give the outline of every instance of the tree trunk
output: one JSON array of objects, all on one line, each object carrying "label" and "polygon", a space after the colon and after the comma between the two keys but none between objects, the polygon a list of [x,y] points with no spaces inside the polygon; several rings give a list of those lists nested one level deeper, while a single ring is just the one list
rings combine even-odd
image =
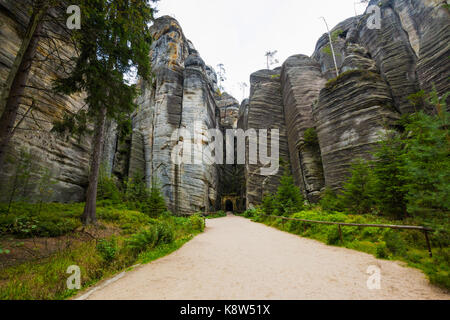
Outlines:
[{"label": "tree trunk", "polygon": [[106,119],[106,115],[107,111],[106,107],[102,107],[98,115],[97,122],[95,125],[95,131],[93,140],[91,162],[91,166],[89,176],[89,184],[86,197],[86,203],[82,219],[84,225],[94,224],[97,222],[96,213],[96,206],[99,172],[103,146],[104,142],[104,135]]},{"label": "tree trunk", "polygon": [[40,5],[34,9],[27,28],[27,31],[7,80],[3,94],[0,103],[0,110],[4,110],[0,119],[0,168],[2,168],[5,157],[6,149],[13,135],[13,131],[19,108],[19,103],[29,76],[33,60],[35,57],[39,40],[39,35],[43,26],[43,18],[47,11],[47,5]]}]

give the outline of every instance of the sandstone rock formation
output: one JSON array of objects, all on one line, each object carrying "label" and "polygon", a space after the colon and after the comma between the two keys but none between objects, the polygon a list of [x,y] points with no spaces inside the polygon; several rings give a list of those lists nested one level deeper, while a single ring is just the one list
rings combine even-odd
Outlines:
[{"label": "sandstone rock formation", "polygon": [[[176,20],[166,16],[156,20],[152,28],[154,39],[150,54],[154,75],[154,84],[142,83],[143,94],[138,99],[139,110],[133,115],[133,133],[130,172],[144,169],[149,187],[154,178],[159,184],[170,208],[174,213],[185,214],[201,211],[213,211],[216,207],[218,195],[218,167],[214,164],[207,164],[203,162],[204,153],[196,146],[207,147],[208,139],[205,135],[206,130],[215,128],[220,129],[220,112],[214,98],[216,86],[216,76],[212,67],[207,67],[193,46],[185,37],[181,28]],[[174,163],[172,156],[173,152],[177,147],[181,156],[191,155],[191,163]],[[193,144],[192,150],[187,150],[186,145],[187,139]],[[172,136],[177,133],[188,132],[189,136]],[[229,107],[225,102],[224,107]]]},{"label": "sandstone rock formation", "polygon": [[[363,15],[345,20],[331,30],[339,74],[337,78],[328,33],[321,37],[312,56],[296,55],[289,58],[280,69],[258,71],[251,75],[251,96],[241,103],[225,92],[219,92],[215,70],[204,62],[175,19],[166,16],[155,20],[151,28],[154,39],[149,56],[154,74],[151,83],[139,82],[141,93],[137,100],[138,109],[131,116],[132,136],[121,137],[114,122],[108,124],[102,158],[108,173],[122,180],[140,174],[144,175],[149,186],[155,181],[159,184],[170,210],[182,214],[223,209],[223,199],[232,199],[242,208],[259,204],[265,193],[276,191],[283,168],[273,175],[262,175],[260,169],[266,166],[250,161],[247,151],[245,165],[216,164],[206,161],[213,157],[205,151],[211,141],[205,130],[217,129],[223,133],[230,129],[254,130],[257,134],[264,130],[279,130],[279,155],[291,170],[297,184],[309,201],[316,202],[325,186],[339,190],[348,176],[351,162],[358,157],[368,158],[382,132],[393,129],[394,122],[402,115],[420,109],[409,101],[408,96],[421,90],[430,91],[434,86],[441,95],[449,90],[450,13],[443,0],[372,0],[369,5],[379,5],[381,16],[381,29],[373,29],[367,25],[373,14],[368,11]],[[52,81],[61,72],[56,61],[50,59],[34,65],[21,112],[23,116],[34,99],[36,108],[22,122],[14,138],[11,153],[16,156],[21,148],[29,150],[40,165],[51,170],[57,182],[50,201],[83,201],[89,164],[90,137],[64,139],[51,133],[52,123],[67,113],[77,113],[84,104],[82,96],[66,97],[35,88],[50,89]],[[14,61],[29,14],[18,2],[0,0],[0,82],[2,86]],[[9,164],[0,170],[0,181],[3,186],[14,171],[14,164]],[[43,40],[39,48],[40,59],[51,50]],[[61,50],[67,58],[74,54],[73,50],[61,44]],[[174,161],[173,155],[192,159],[190,164]],[[271,143],[269,139],[259,146],[267,151]],[[187,142],[192,142],[192,148],[188,148]]]},{"label": "sandstone rock formation", "polygon": [[[61,120],[65,113],[77,113],[84,105],[84,101],[80,95],[70,97],[62,95],[57,95],[51,92],[52,82],[58,74],[62,76],[61,64],[55,57],[49,54],[54,51],[54,46],[46,40],[40,40],[37,59],[42,61],[33,64],[30,76],[19,113],[18,121],[25,116],[15,133],[13,140],[10,145],[10,151],[13,162],[0,169],[0,185],[6,188],[18,162],[19,151],[23,149],[32,154],[32,158],[35,166],[50,170],[56,182],[52,187],[54,193],[46,196],[46,200],[66,202],[73,201],[80,201],[84,200],[89,163],[90,141],[89,137],[82,137],[79,141],[78,137],[69,137],[67,140],[51,132],[54,120]],[[0,0],[0,82],[2,90],[22,41],[22,37],[29,19],[27,9],[22,1],[16,1]],[[59,53],[65,59],[73,55],[73,50],[66,46],[59,46]],[[35,180],[39,178],[39,174],[35,174],[26,193],[32,196],[37,191]],[[27,114],[29,108],[33,103],[34,99],[34,108]],[[1,194],[5,196],[5,189]]]},{"label": "sandstone rock formation", "polygon": [[[280,77],[280,69],[274,70],[262,70],[252,74],[250,78],[251,87],[250,100],[248,108],[248,120],[245,126],[248,130],[255,130],[258,135],[263,130],[270,130],[274,129],[279,130],[279,157],[289,166],[290,161],[287,138],[283,106]],[[245,178],[246,182],[246,194],[247,208],[260,204],[265,193],[275,193],[278,186],[280,177],[283,173],[283,168],[280,168],[277,173],[270,175],[261,175],[261,169],[263,166],[259,160],[257,164],[251,162],[247,151],[246,158]],[[268,136],[267,143],[262,143],[260,136],[258,138],[258,151],[271,149],[271,140]],[[253,142],[249,141],[250,145]]]},{"label": "sandstone rock formation", "polygon": [[323,172],[319,146],[314,146],[305,142],[304,136],[306,131],[316,126],[312,113],[312,106],[318,98],[320,90],[325,85],[325,80],[321,72],[319,64],[315,60],[303,55],[297,55],[289,58],[283,65],[281,73],[281,77],[285,118],[289,145],[291,163],[294,179],[296,183],[310,200],[317,200],[321,190],[324,186]]}]

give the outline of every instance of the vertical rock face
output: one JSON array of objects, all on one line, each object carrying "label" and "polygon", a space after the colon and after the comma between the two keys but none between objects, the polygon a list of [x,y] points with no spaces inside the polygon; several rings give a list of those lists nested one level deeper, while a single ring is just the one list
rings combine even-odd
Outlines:
[{"label": "vertical rock face", "polygon": [[325,82],[318,63],[309,57],[302,55],[297,55],[289,58],[283,65],[281,73],[281,78],[287,134],[289,146],[291,163],[294,178],[297,185],[299,185],[305,195],[312,200],[316,200],[321,190],[324,186],[324,182],[323,171],[321,161],[320,149],[309,144],[305,143],[304,135],[306,130],[315,128],[315,124],[312,113],[312,106],[318,99],[321,88],[324,86]]},{"label": "vertical rock face", "polygon": [[381,139],[382,132],[399,117],[398,113],[392,108],[393,102],[388,86],[376,71],[375,63],[369,57],[361,55],[365,50],[355,45],[349,45],[346,50],[346,58],[343,66],[348,70],[336,79],[329,81],[320,93],[318,104],[313,107],[314,117],[317,122],[317,131],[319,139],[326,185],[332,188],[339,188],[348,176],[351,162],[358,158],[368,158],[375,143]]},{"label": "vertical rock face", "polygon": [[[75,137],[64,139],[50,132],[53,127],[53,122],[61,119],[65,113],[75,114],[85,105],[82,95],[66,96],[52,93],[52,82],[58,76],[62,76],[61,64],[50,52],[54,51],[54,44],[44,39],[39,42],[38,53],[36,58],[41,61],[33,64],[28,83],[22,100],[17,122],[24,118],[16,130],[10,145],[11,156],[15,159],[12,164],[6,164],[0,171],[0,186],[4,187],[8,185],[8,181],[15,171],[19,150],[24,149],[32,155],[32,159],[35,165],[50,171],[56,183],[52,186],[53,192],[50,196],[46,194],[45,200],[65,202],[76,201],[82,201],[85,196],[84,188],[87,182],[87,174],[89,165],[90,137],[79,138]],[[27,7],[28,1],[16,1],[0,0],[0,92],[2,89],[14,62],[29,20],[29,13]],[[75,52],[61,42],[57,41],[58,48],[60,55],[64,59],[72,56]],[[33,198],[34,194],[38,192],[35,180],[39,178],[39,172],[33,178],[27,191],[28,198]],[[52,30],[53,26],[45,25],[49,31],[58,34],[58,30]],[[34,107],[30,112],[26,113],[34,101]],[[5,196],[5,190],[0,193]]]},{"label": "vertical rock face", "polygon": [[[217,108],[212,91],[205,73],[205,65],[202,59],[196,54],[192,54],[186,59],[185,64],[183,99],[181,121],[180,129],[185,129],[192,133],[191,139],[191,143],[194,147],[193,164],[181,164],[178,171],[179,177],[175,179],[180,182],[178,187],[177,194],[179,195],[178,204],[178,212],[188,214],[194,212],[205,211],[209,212],[215,208],[218,195],[218,170],[215,163],[209,164],[207,160],[213,160],[205,153],[200,148],[206,148],[210,140],[206,135],[206,131],[210,129],[219,129],[219,123],[216,122],[216,114]],[[196,145],[201,147],[197,150]],[[187,152],[184,148],[182,152]]]},{"label": "vertical rock face", "polygon": [[238,101],[228,93],[224,92],[224,93],[215,93],[215,99],[217,103],[218,107],[220,111],[221,125],[227,127],[237,128],[237,121],[238,123],[240,105]]},{"label": "vertical rock face", "polygon": [[[248,122],[243,126],[249,130],[254,129],[259,134],[261,130],[279,129],[279,155],[288,165],[290,161],[284,115],[280,76],[280,69],[275,70],[262,70],[252,74],[250,78],[251,86],[250,102],[248,108]],[[282,166],[275,175],[261,175],[262,163],[252,164],[249,160],[249,156],[247,152],[246,159],[245,177],[246,179],[246,193],[247,207],[251,207],[260,203],[265,193],[275,193],[279,184],[279,180],[283,173]],[[270,136],[267,140],[267,144],[261,143],[261,139],[259,139],[258,150],[269,150],[271,143]]]},{"label": "vertical rock face", "polygon": [[[206,129],[219,128],[220,115],[214,96],[216,84],[216,76],[213,69],[206,66],[192,45],[185,37],[177,21],[169,17],[163,17],[156,20],[152,28],[154,39],[150,55],[155,76],[152,84],[142,83],[143,94],[138,99],[139,110],[133,116],[133,133],[130,166],[130,175],[133,171],[144,170],[149,186],[154,179],[159,183],[170,210],[176,213],[185,214],[201,211],[209,211],[215,208],[218,196],[218,172],[215,164],[204,163],[201,149],[207,146],[208,140],[205,134]],[[172,153],[178,147],[181,155],[191,154],[191,164],[173,162]],[[189,151],[185,145],[188,138],[193,148]],[[181,136],[181,130],[188,132],[190,136]],[[203,147],[198,150],[196,146]]]},{"label": "vertical rock face", "polygon": [[[356,157],[368,158],[381,133],[387,129],[403,114],[415,111],[407,96],[421,90],[430,91],[434,86],[441,95],[449,90],[450,64],[450,12],[444,0],[372,0],[369,5],[379,5],[381,16],[381,29],[370,29],[367,23],[374,13],[367,11],[364,15],[347,19],[331,30],[339,75],[337,79],[328,33],[321,37],[312,56],[297,55],[289,58],[280,69],[259,71],[251,75],[251,97],[240,104],[227,93],[219,94],[216,74],[212,67],[206,65],[175,19],[166,16],[156,20],[151,28],[154,39],[149,57],[154,75],[150,83],[140,82],[141,95],[137,99],[138,109],[132,116],[132,136],[119,137],[116,124],[111,121],[107,127],[103,158],[107,171],[122,180],[138,174],[144,175],[149,186],[153,180],[158,183],[171,211],[182,214],[219,209],[225,200],[246,197],[247,208],[260,203],[264,193],[276,191],[283,168],[274,175],[262,175],[260,170],[264,165],[250,161],[247,151],[245,166],[214,164],[205,149],[211,141],[205,130],[218,129],[224,133],[228,129],[256,130],[269,130],[268,142],[260,141],[259,148],[270,152],[270,129],[278,129],[280,133],[279,157],[290,165],[296,182],[309,201],[317,201],[324,186],[340,189],[347,178],[350,164]],[[83,201],[89,167],[90,137],[63,139],[51,133],[54,121],[62,118],[65,113],[76,113],[85,105],[82,95],[69,97],[51,93],[52,82],[61,72],[58,61],[44,59],[52,49],[50,43],[41,40],[37,58],[45,61],[34,64],[19,116],[24,115],[34,100],[34,109],[21,122],[12,142],[11,154],[17,156],[21,148],[28,150],[39,165],[51,170],[56,181],[50,201]],[[0,83],[2,90],[18,50],[29,18],[26,6],[16,1],[0,0]],[[3,187],[15,171],[13,163],[0,169],[0,182]],[[75,51],[60,42],[59,49],[64,57],[72,57]],[[189,159],[193,163],[177,163],[173,158],[174,153]],[[192,149],[185,143],[191,141]]]}]

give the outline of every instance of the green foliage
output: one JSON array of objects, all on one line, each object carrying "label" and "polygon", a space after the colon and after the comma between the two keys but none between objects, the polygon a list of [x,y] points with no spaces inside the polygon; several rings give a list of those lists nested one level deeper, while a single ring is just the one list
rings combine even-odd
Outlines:
[{"label": "green foliage", "polygon": [[2,249],[1,245],[0,248],[0,255],[5,254],[9,254],[10,252],[10,250],[6,249]]},{"label": "green foliage", "polygon": [[143,175],[137,172],[133,178],[129,180],[126,186],[126,190],[125,197],[129,204],[130,208],[140,211],[152,217],[157,217],[163,214],[167,211],[167,206],[164,198],[161,193],[157,183],[154,180],[152,183],[152,187],[150,190],[148,189]]},{"label": "green foliage", "polygon": [[114,237],[109,240],[105,239],[100,240],[97,245],[96,248],[102,259],[107,263],[111,263],[116,257],[118,249],[117,242],[117,241]]},{"label": "green foliage", "polygon": [[[89,107],[85,117],[89,118],[96,117],[100,109],[106,107],[110,118],[119,120],[123,114],[132,112],[135,107],[133,100],[137,93],[135,85],[130,86],[125,79],[125,75],[131,71],[133,67],[137,68],[138,75],[142,78],[148,80],[150,76],[150,66],[148,54],[152,40],[149,25],[153,18],[153,10],[148,1],[141,0],[130,3],[118,0],[99,0],[93,2],[89,0],[79,0],[74,3],[80,5],[83,22],[83,28],[79,30],[72,30],[72,39],[80,53],[73,59],[75,67],[69,76],[55,80],[55,91],[67,94],[71,94],[82,91],[86,93],[86,102]],[[73,123],[73,128],[78,127],[79,121],[73,117],[65,124]],[[65,125],[65,129],[71,129],[69,125]]]},{"label": "green foliage", "polygon": [[[94,240],[88,240],[70,248],[59,251],[50,257],[37,261],[32,261],[3,269],[0,275],[0,300],[7,299],[64,299],[72,296],[78,292],[71,290],[67,290],[66,284],[67,276],[66,271],[69,265],[77,265],[81,267],[82,285],[84,289],[137,263],[147,263],[166,255],[178,249],[204,228],[203,219],[199,217],[184,218],[167,215],[154,219],[140,212],[127,210],[125,205],[110,206],[105,200],[98,209],[100,220],[104,223],[110,223],[122,228],[123,232],[119,235],[98,241]],[[83,210],[83,204],[46,204],[42,206],[41,214],[57,215],[65,219],[74,219],[78,222]],[[38,211],[37,205],[12,203],[10,214],[31,214]],[[0,207],[0,217],[3,217],[8,206],[3,203]]]},{"label": "green foliage", "polygon": [[[335,197],[329,193],[325,194],[322,200],[323,209],[332,210],[343,210],[353,213],[359,213],[378,212],[383,215],[399,219],[410,217],[420,218],[434,228],[439,228],[442,223],[448,228],[448,213],[450,209],[450,145],[448,130],[450,119],[446,104],[447,94],[439,98],[435,90],[429,94],[419,93],[415,96],[425,99],[426,105],[434,106],[434,112],[430,114],[420,111],[410,115],[404,116],[400,122],[403,128],[402,132],[387,131],[373,154],[375,160],[369,161],[358,160],[352,167],[351,176],[345,185],[340,195]],[[448,243],[448,239],[440,231],[439,238]]]},{"label": "green foliage", "polygon": [[279,212],[275,212],[276,208],[275,197],[272,195],[268,194],[264,196],[261,207],[262,209],[266,215],[270,215],[279,214]]},{"label": "green foliage", "polygon": [[289,171],[290,171],[289,167],[285,166],[284,173],[280,180],[280,184],[277,191],[275,195],[266,194],[263,199],[262,208],[265,214],[270,215],[289,215],[296,212],[303,210],[304,206],[304,199],[302,194],[299,188],[294,184],[294,180],[292,176]]},{"label": "green foliage", "polygon": [[256,216],[257,214],[257,209],[249,209],[244,212],[243,216],[247,218],[252,218]]},{"label": "green foliage", "polygon": [[318,135],[316,129],[314,128],[310,128],[306,130],[304,134],[304,141],[308,146],[315,147],[319,145]]},{"label": "green foliage", "polygon": [[382,259],[388,259],[389,257],[389,253],[386,244],[383,242],[379,244],[376,249],[376,257]]},{"label": "green foliage", "polygon": [[203,217],[199,215],[193,215],[189,217],[189,221],[192,226],[193,230],[197,231],[198,232],[203,232],[205,227],[205,222]]},{"label": "green foliage", "polygon": [[357,69],[355,70],[349,70],[341,73],[338,77],[328,80],[325,86],[328,90],[334,90],[337,86],[338,84],[343,83],[347,80],[353,77],[357,77],[362,80],[367,81],[371,81],[376,82],[380,81],[380,77],[377,73],[370,71],[361,69]]},{"label": "green foliage", "polygon": [[339,37],[344,34],[344,31],[342,29],[339,29],[335,30],[335,31],[331,33],[331,38],[333,42],[337,40],[338,40]]},{"label": "green foliage", "polygon": [[36,205],[15,203],[8,209],[8,204],[0,204],[0,229],[1,233],[15,235],[21,238],[38,237],[55,237],[63,235],[73,231],[82,225],[79,221],[80,212],[62,212],[57,210],[60,205],[52,204],[44,204]]},{"label": "green foliage", "polygon": [[342,202],[337,195],[331,188],[327,187],[323,193],[322,193],[320,202],[319,203],[323,210],[330,211],[343,211],[344,209],[344,205],[343,207]]},{"label": "green foliage", "polygon": [[158,245],[163,244],[168,244],[174,241],[175,237],[175,234],[172,226],[168,223],[162,222],[157,225],[157,236],[158,234],[157,243]]},{"label": "green foliage", "polygon": [[145,213],[151,216],[156,217],[163,214],[163,213],[167,211],[167,208],[165,200],[160,191],[159,187],[155,184],[153,184],[152,188],[151,188],[149,196],[142,210]]},{"label": "green foliage", "polygon": [[158,242],[158,231],[156,226],[150,226],[149,228],[131,236],[130,238],[126,240],[126,246],[132,251],[137,254],[145,250],[150,249],[156,246]]},{"label": "green foliage", "polygon": [[406,202],[405,198],[406,194],[405,188],[404,159],[402,156],[403,150],[403,142],[399,135],[390,133],[380,143],[378,148],[374,154],[376,160],[373,164],[374,173],[376,178],[375,193],[376,201],[381,214],[397,218],[405,217],[406,213]]},{"label": "green foliage", "polygon": [[206,217],[208,219],[212,219],[226,217],[227,215],[225,211],[221,210],[215,213],[211,214]]},{"label": "green foliage", "polygon": [[102,165],[100,169],[98,186],[97,193],[97,200],[110,200],[114,203],[118,203],[122,201],[122,195],[115,181],[112,177],[108,175],[106,166]]},{"label": "green foliage", "polygon": [[361,159],[353,161],[351,168],[351,176],[343,188],[342,194],[340,196],[340,201],[344,207],[352,212],[359,214],[369,213],[373,205],[374,196],[373,195],[375,184],[375,178],[368,163]]},{"label": "green foliage", "polygon": [[394,255],[399,256],[403,256],[406,252],[406,244],[404,240],[402,238],[399,233],[393,230],[389,230],[384,234],[383,239],[384,241],[387,249]]}]

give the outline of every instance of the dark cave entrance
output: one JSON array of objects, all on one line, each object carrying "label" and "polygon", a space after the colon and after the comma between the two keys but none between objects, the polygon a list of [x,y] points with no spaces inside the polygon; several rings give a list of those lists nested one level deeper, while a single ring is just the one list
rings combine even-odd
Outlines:
[{"label": "dark cave entrance", "polygon": [[229,212],[233,212],[234,210],[233,202],[231,200],[227,200],[225,206],[226,211]]}]

